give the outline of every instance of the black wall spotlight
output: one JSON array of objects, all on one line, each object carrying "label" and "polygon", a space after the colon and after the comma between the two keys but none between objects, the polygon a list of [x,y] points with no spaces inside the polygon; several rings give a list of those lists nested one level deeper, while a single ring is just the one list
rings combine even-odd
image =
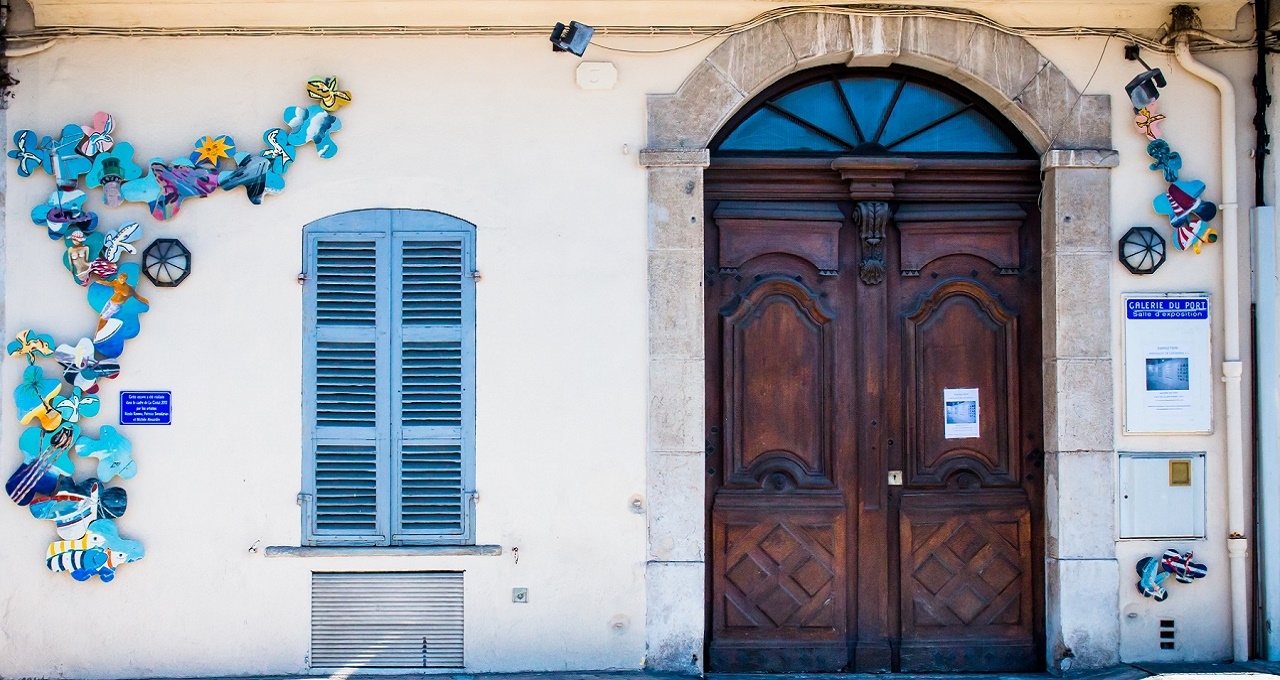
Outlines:
[{"label": "black wall spotlight", "polygon": [[1160,69],[1151,67],[1140,57],[1140,48],[1136,45],[1130,45],[1125,47],[1125,59],[1132,61],[1138,61],[1147,70],[1132,79],[1126,86],[1126,92],[1129,96],[1135,111],[1145,108],[1159,98],[1159,89],[1166,86],[1167,82]]},{"label": "black wall spotlight", "polygon": [[1122,236],[1119,242],[1119,260],[1132,274],[1139,275],[1153,274],[1166,260],[1166,242],[1154,228],[1142,226],[1132,228]]},{"label": "black wall spotlight", "polygon": [[583,55],[589,44],[594,33],[595,28],[572,20],[567,27],[562,23],[556,23],[550,38],[553,45],[553,51],[560,52],[567,51],[579,57]]}]

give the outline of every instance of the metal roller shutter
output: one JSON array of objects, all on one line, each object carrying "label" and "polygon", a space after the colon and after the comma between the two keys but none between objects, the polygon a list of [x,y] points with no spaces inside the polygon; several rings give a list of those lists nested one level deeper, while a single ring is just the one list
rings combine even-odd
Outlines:
[{"label": "metal roller shutter", "polygon": [[458,572],[322,573],[312,573],[311,666],[321,668],[463,668],[463,574]]}]

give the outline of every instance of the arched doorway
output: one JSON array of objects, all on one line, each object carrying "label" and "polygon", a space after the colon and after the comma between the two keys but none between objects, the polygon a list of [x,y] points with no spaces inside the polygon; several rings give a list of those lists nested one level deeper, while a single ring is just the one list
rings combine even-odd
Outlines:
[{"label": "arched doorway", "polygon": [[1044,562],[1039,161],[1033,147],[988,103],[956,83],[907,67],[857,68],[838,66],[806,70],[771,85],[739,110],[710,141],[711,161],[705,172],[706,474],[708,665],[711,671],[830,672],[843,671],[1030,671],[1044,667]]}]

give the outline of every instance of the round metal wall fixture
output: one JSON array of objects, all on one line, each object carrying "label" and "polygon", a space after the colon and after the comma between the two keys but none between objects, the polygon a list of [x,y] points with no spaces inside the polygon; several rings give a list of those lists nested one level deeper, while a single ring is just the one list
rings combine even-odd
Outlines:
[{"label": "round metal wall fixture", "polygon": [[1143,226],[1130,228],[1119,241],[1119,260],[1133,275],[1144,275],[1153,273],[1166,261],[1166,241],[1154,228]]},{"label": "round metal wall fixture", "polygon": [[142,265],[145,276],[157,287],[176,287],[190,274],[191,264],[191,252],[177,239],[160,238],[153,241],[142,253]]}]

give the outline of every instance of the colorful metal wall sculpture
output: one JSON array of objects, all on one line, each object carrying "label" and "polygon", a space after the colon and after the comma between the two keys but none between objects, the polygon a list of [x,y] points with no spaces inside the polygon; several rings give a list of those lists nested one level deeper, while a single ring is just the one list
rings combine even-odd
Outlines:
[{"label": "colorful metal wall sculpture", "polygon": [[[103,234],[97,214],[85,208],[89,197],[80,187],[102,190],[102,205],[115,208],[126,202],[146,203],[153,218],[166,221],[179,213],[184,201],[243,186],[253,205],[285,188],[283,177],[301,147],[312,143],[322,158],[332,158],[338,150],[330,136],[342,126],[332,112],[351,101],[350,93],[338,90],[336,78],[313,78],[306,86],[307,95],[320,104],[284,109],[286,128],[271,128],[263,135],[267,148],[254,154],[238,150],[230,135],[204,135],[195,144],[195,151],[170,163],[154,157],[145,168],[133,161],[134,146],[114,139],[115,120],[101,111],[85,126],[66,124],[56,140],[25,129],[14,134],[14,148],[8,152],[22,178],[43,171],[53,177],[56,185],[48,200],[31,210],[32,221],[62,246],[62,262],[74,283],[85,288],[88,304],[98,316],[94,332],[73,344],[56,344],[52,337],[25,329],[6,347],[10,356],[26,358],[28,365],[14,395],[20,424],[29,426],[18,439],[23,462],[5,483],[5,493],[37,519],[53,521],[59,540],[49,544],[45,565],[53,572],[69,572],[74,579],[112,581],[119,566],[141,559],[146,554],[140,542],[122,538],[114,520],[124,515],[128,501],[125,489],[106,486],[117,477],[126,481],[138,473],[130,441],[110,425],[100,426],[97,437],[81,432],[83,422],[99,414],[101,381],[118,377],[125,343],[140,334],[140,316],[149,310],[150,302],[138,289],[142,272],[139,263],[124,260],[137,254],[143,227],[131,221]],[[178,272],[167,271],[169,286],[177,285],[190,271],[190,253],[174,239],[160,239],[170,248],[151,259]],[[95,475],[76,482],[75,458],[96,460]],[[62,378],[50,377],[37,362],[51,359],[59,365]]]},{"label": "colorful metal wall sculpture", "polygon": [[1162,585],[1171,573],[1179,583],[1192,583],[1197,579],[1207,577],[1207,568],[1204,564],[1192,562],[1193,552],[1181,553],[1173,548],[1165,550],[1162,556],[1147,556],[1137,561],[1136,570],[1140,580],[1136,584],[1140,593],[1145,597],[1153,598],[1160,603],[1168,598],[1168,590]]},{"label": "colorful metal wall sculpture", "polygon": [[[1160,90],[1167,83],[1160,69],[1152,69],[1143,63],[1147,70],[1137,76],[1126,86],[1135,114],[1135,126],[1148,140],[1147,152],[1154,162],[1149,166],[1152,171],[1160,171],[1169,186],[1166,192],[1156,197],[1153,202],[1154,210],[1168,219],[1173,230],[1173,242],[1180,251],[1190,249],[1198,255],[1204,244],[1216,243],[1219,235],[1209,224],[1217,214],[1217,205],[1202,199],[1201,195],[1205,190],[1205,184],[1199,180],[1180,181],[1179,176],[1182,166],[1182,158],[1163,137],[1158,124],[1166,119],[1164,114],[1158,113]],[[1138,59],[1136,53],[1131,58]]]}]

